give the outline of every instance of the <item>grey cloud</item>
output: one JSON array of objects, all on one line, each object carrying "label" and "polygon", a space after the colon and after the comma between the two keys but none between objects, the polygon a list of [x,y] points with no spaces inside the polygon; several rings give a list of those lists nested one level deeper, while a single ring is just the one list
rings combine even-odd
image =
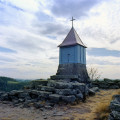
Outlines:
[{"label": "grey cloud", "polygon": [[51,57],[48,59],[58,59],[58,57]]},{"label": "grey cloud", "polygon": [[17,60],[7,57],[0,57],[0,61],[5,62],[16,62]]},{"label": "grey cloud", "polygon": [[37,52],[46,50],[43,48],[42,47],[40,43],[40,40],[36,38],[28,36],[23,39],[17,38],[19,40],[14,40],[8,41],[8,44],[12,46],[13,47],[19,48],[20,49],[24,51],[33,52]]},{"label": "grey cloud", "polygon": [[45,23],[41,24],[38,22],[37,21],[34,25],[37,29],[38,33],[40,33],[46,35],[51,35],[51,34],[55,36],[56,35],[64,35],[67,33],[65,32],[69,30],[69,28],[68,28],[64,25],[56,23],[51,23],[53,22],[49,23]]},{"label": "grey cloud", "polygon": [[104,32],[101,28],[97,28],[87,27],[83,29],[83,34],[90,37],[94,37],[95,39],[99,39],[97,38],[101,39],[101,37],[107,39],[108,39],[108,37],[106,33],[105,34],[105,30]]},{"label": "grey cloud", "polygon": [[79,18],[83,16],[87,16],[88,13],[91,8],[95,5],[101,2],[102,1],[104,0],[54,0],[54,3],[51,9],[51,10],[53,13],[54,14],[57,16],[68,17],[75,16],[73,17]]},{"label": "grey cloud", "polygon": [[120,65],[120,63],[115,63],[107,61],[103,61],[94,59],[92,59],[88,61],[87,64],[93,64],[106,65]]}]

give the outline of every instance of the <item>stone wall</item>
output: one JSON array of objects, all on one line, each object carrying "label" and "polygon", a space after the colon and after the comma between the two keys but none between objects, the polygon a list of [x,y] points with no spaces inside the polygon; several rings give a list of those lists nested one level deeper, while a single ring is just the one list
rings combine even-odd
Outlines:
[{"label": "stone wall", "polygon": [[110,114],[108,120],[120,120],[120,95],[114,95],[113,98],[115,99],[111,101],[110,106],[111,113]]},{"label": "stone wall", "polygon": [[120,80],[113,80],[105,79],[101,81],[95,80],[97,81],[92,81],[92,86],[94,87],[98,87],[102,89],[119,89],[120,87]]},{"label": "stone wall", "polygon": [[78,79],[79,82],[84,82],[85,83],[90,81],[87,71],[86,66],[85,64],[75,63],[71,63],[73,64],[60,64],[58,67],[58,69],[56,75],[56,79],[58,75],[60,80],[60,76],[61,76],[63,80],[63,76],[69,76],[69,75],[73,76],[78,76],[76,77],[77,78],[73,77],[73,79]]}]

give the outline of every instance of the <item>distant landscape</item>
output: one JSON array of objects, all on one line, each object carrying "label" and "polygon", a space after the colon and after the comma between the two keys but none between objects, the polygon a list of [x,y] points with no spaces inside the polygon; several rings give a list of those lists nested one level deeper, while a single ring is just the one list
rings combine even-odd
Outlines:
[{"label": "distant landscape", "polygon": [[7,92],[13,90],[19,90],[25,88],[23,87],[29,85],[31,81],[29,80],[20,80],[12,78],[0,76],[0,91],[6,91]]}]

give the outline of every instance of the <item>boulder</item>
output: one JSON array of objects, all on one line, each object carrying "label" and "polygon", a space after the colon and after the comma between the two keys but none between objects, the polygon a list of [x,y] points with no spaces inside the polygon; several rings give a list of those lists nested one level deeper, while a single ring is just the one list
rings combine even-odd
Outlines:
[{"label": "boulder", "polygon": [[24,92],[25,91],[13,90],[10,92],[9,91],[9,96],[19,96],[17,95]]},{"label": "boulder", "polygon": [[56,89],[55,92],[56,90],[56,94],[63,95],[76,95],[77,94],[77,90],[69,89]]},{"label": "boulder", "polygon": [[83,98],[83,94],[81,93],[80,93],[76,95],[76,98],[80,100],[84,99]]},{"label": "boulder", "polygon": [[114,95],[113,98],[120,102],[120,95]]},{"label": "boulder", "polygon": [[18,98],[25,98],[29,96],[30,95],[26,92],[23,92],[18,94]]},{"label": "boulder", "polygon": [[91,89],[89,89],[88,92],[89,95],[91,96],[95,95],[95,92]]},{"label": "boulder", "polygon": [[40,91],[38,91],[39,96],[43,97],[44,98],[48,98],[49,96],[50,94],[51,96],[52,92]]},{"label": "boulder", "polygon": [[116,99],[112,101],[111,101],[110,105],[110,109],[113,111],[115,111],[120,112],[120,102]]},{"label": "boulder", "polygon": [[8,95],[8,93],[5,93],[1,95],[0,100],[3,101],[9,101],[10,99]]},{"label": "boulder", "polygon": [[37,90],[33,90],[29,91],[29,96],[33,99],[34,99],[38,98],[39,94]]},{"label": "boulder", "polygon": [[72,84],[64,82],[60,82],[50,81],[48,82],[48,86],[53,87],[59,89],[72,88]]},{"label": "boulder", "polygon": [[69,95],[71,96],[62,96],[62,101],[63,101],[67,103],[71,103],[75,102],[76,98],[74,95]]},{"label": "boulder", "polygon": [[5,92],[0,91],[0,96],[1,98],[1,94],[2,96]]},{"label": "boulder", "polygon": [[99,88],[97,87],[92,87],[91,90],[93,90],[95,92],[99,92]]},{"label": "boulder", "polygon": [[54,90],[54,87],[42,86],[38,86],[39,88],[39,90],[51,92],[54,92],[55,88]]},{"label": "boulder", "polygon": [[109,116],[108,120],[120,120],[120,112],[114,111],[112,111]]},{"label": "boulder", "polygon": [[83,83],[82,83],[76,82],[78,83],[72,83],[73,89],[79,89],[83,91],[85,91],[86,87],[87,86]]},{"label": "boulder", "polygon": [[111,89],[119,89],[119,86],[117,85],[112,85],[108,87]]},{"label": "boulder", "polygon": [[44,107],[44,105],[39,102],[35,102],[34,105],[34,107],[38,109]]},{"label": "boulder", "polygon": [[25,101],[24,99],[18,99],[18,102],[21,103]]},{"label": "boulder", "polygon": [[50,100],[55,103],[59,102],[61,99],[61,95],[56,94],[53,94],[49,95]]}]

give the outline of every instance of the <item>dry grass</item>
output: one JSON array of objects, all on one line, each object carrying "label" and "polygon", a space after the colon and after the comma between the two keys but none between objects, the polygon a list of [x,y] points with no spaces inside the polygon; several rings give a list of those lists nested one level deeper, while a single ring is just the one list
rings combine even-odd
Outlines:
[{"label": "dry grass", "polygon": [[101,99],[101,103],[100,101],[96,108],[96,110],[95,110],[97,114],[97,118],[100,120],[107,120],[108,118],[108,116],[110,112],[109,106],[111,101],[112,101],[113,97],[112,96],[116,94],[120,94],[120,90],[118,90],[112,93],[108,96],[106,98],[106,96],[102,98],[104,99]]},{"label": "dry grass", "polygon": [[120,94],[120,89],[118,92],[119,96]]}]

